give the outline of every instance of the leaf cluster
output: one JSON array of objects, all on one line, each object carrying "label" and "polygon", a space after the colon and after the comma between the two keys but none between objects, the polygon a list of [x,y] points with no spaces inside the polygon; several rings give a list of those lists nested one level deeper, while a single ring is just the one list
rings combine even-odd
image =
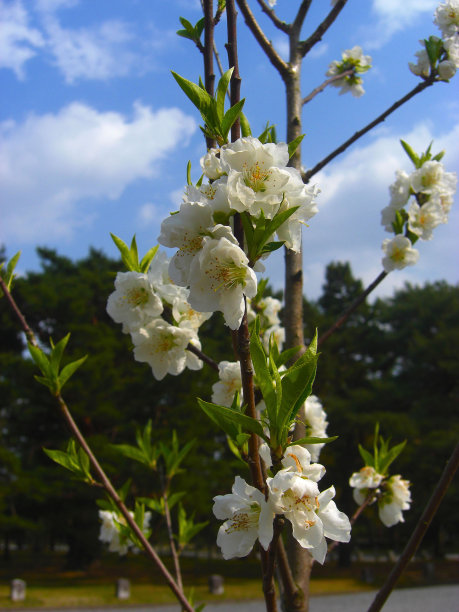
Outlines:
[{"label": "leaf cluster", "polygon": [[125,242],[111,232],[112,239],[119,251],[123,262],[128,270],[140,273],[147,273],[150,265],[160,245],[150,248],[139,262],[139,258],[135,235],[133,237],[129,248]]},{"label": "leaf cluster", "polygon": [[66,451],[55,450],[43,448],[43,450],[50,459],[73,473],[75,478],[89,484],[94,484],[94,480],[91,475],[90,470],[90,462],[87,453],[80,447],[78,448],[73,438],[69,440]]},{"label": "leaf cluster", "polygon": [[28,345],[29,351],[34,361],[44,376],[35,376],[36,380],[49,388],[52,394],[56,396],[59,395],[64,385],[80,366],[85,362],[87,355],[66,365],[61,369],[60,365],[64,351],[70,338],[70,332],[56,344],[50,339],[51,352],[49,356],[39,347],[30,343]]},{"label": "leaf cluster", "polygon": [[406,440],[390,448],[390,439],[386,440],[379,434],[379,423],[377,423],[375,427],[373,454],[363,448],[363,446],[359,444],[359,452],[366,466],[373,467],[377,473],[386,476],[388,475],[388,468],[392,463],[400,454],[403,450],[406,444]]},{"label": "leaf cluster", "polygon": [[[234,68],[231,68],[223,74],[218,83],[215,96],[213,97],[207,92],[202,81],[197,85],[172,71],[172,74],[179,86],[199,111],[204,122],[204,126],[201,129],[205,136],[213,140],[216,140],[219,146],[227,143],[230,130],[233,125],[238,119],[242,117],[242,109],[246,100],[244,98],[231,107],[225,113],[225,97],[228,90],[231,78]],[[250,129],[246,120],[243,122],[241,119],[241,128],[243,128],[243,133]]]}]

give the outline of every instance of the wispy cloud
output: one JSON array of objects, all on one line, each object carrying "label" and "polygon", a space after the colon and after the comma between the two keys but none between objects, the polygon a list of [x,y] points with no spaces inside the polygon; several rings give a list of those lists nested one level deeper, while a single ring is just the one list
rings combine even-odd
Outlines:
[{"label": "wispy cloud", "polygon": [[[128,185],[136,180],[157,175],[161,166],[160,162],[178,146],[187,141],[196,128],[195,121],[176,108],[166,108],[155,111],[136,102],[131,118],[115,112],[100,112],[85,104],[74,102],[56,114],[30,115],[21,125],[8,120],[0,125],[0,132],[3,142],[0,160],[1,241],[46,242],[64,236],[71,236],[78,227],[90,223],[98,202],[117,199]],[[88,198],[92,204],[88,208]]]},{"label": "wispy cloud", "polygon": [[36,52],[45,45],[45,40],[41,32],[37,29],[30,26],[28,14],[21,2],[6,2],[0,0],[0,68],[7,68],[13,70],[19,80],[25,79],[25,64],[38,53]]},{"label": "wispy cloud", "polygon": [[359,36],[363,39],[362,46],[367,49],[376,49],[381,47],[389,41],[395,33],[404,29],[415,23],[419,17],[428,13],[433,14],[435,8],[438,4],[438,0],[373,0],[372,11],[375,20],[360,31]]}]

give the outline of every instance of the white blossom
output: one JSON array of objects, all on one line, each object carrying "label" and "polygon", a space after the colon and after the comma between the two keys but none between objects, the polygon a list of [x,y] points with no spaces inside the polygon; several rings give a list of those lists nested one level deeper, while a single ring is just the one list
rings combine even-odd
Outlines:
[{"label": "white blossom", "polygon": [[134,345],[134,357],[136,361],[148,363],[152,369],[154,377],[158,380],[162,380],[167,374],[178,375],[187,367],[193,370],[200,369],[203,365],[196,355],[185,349],[190,342],[201,350],[201,345],[195,331],[191,329],[171,325],[162,319],[155,319],[137,332],[132,334],[132,338]]},{"label": "white blossom", "polygon": [[438,68],[438,74],[442,80],[448,80],[452,78],[455,74],[457,70],[456,63],[450,59],[444,60],[439,63]]},{"label": "white blossom", "polygon": [[[313,437],[318,437],[323,438],[327,437],[326,428],[327,430],[328,422],[326,419],[326,413],[318,397],[314,395],[312,395],[307,398],[303,407],[305,424],[307,428],[307,435]],[[304,448],[308,449],[311,455],[311,460],[315,462],[319,459],[320,452],[324,445],[324,443],[318,444],[306,444]]]},{"label": "white blossom", "polygon": [[337,509],[335,503],[331,501],[335,494],[334,486],[321,493],[316,482],[297,473],[288,470],[281,470],[272,478],[267,479],[270,497],[269,498],[276,513],[282,514],[291,522],[293,535],[302,547],[307,548],[315,560],[323,564],[327,550],[326,537],[343,542],[348,542],[350,538],[350,523],[348,517]]},{"label": "white blossom", "polygon": [[379,517],[385,526],[390,527],[399,522],[404,522],[402,511],[409,509],[411,504],[410,481],[402,479],[400,475],[395,475],[387,480],[385,490],[378,502],[378,507]]},{"label": "white blossom", "polygon": [[358,471],[360,472],[354,472],[350,478],[349,483],[351,487],[358,489],[374,489],[378,487],[381,483],[384,477],[382,474],[377,473],[374,467],[370,466],[365,466]]},{"label": "white blossom", "polygon": [[390,203],[389,205],[397,209],[403,208],[408,201],[410,195],[410,191],[411,187],[410,180],[410,176],[406,172],[398,170],[396,173],[396,179],[393,184],[390,185],[389,189],[391,197]]},{"label": "white blossom", "polygon": [[331,77],[353,69],[353,73],[337,79],[331,82],[331,85],[341,88],[340,95],[350,92],[353,96],[358,97],[362,96],[364,92],[362,85],[362,79],[356,74],[365,72],[371,68],[371,56],[364,55],[360,46],[354,46],[353,48],[342,52],[342,60],[335,60],[330,64],[326,75]]},{"label": "white blossom", "polygon": [[388,233],[393,233],[393,224],[396,220],[396,214],[398,209],[395,207],[390,205],[385,207],[381,210],[381,224]]},{"label": "white blossom", "polygon": [[[137,551],[132,541],[129,539],[120,535],[120,526],[126,524],[124,517],[113,511],[103,510],[99,510],[99,517],[101,521],[101,526],[99,536],[99,540],[109,545],[108,550],[111,552],[117,552],[121,555],[125,555],[131,547],[135,551]],[[145,512],[144,517],[143,530],[145,534],[148,529],[151,518],[151,512]],[[131,516],[135,515],[131,512],[130,512]]]},{"label": "white blossom", "polygon": [[454,64],[456,68],[459,68],[459,35],[457,32],[455,35],[444,39],[443,44],[448,56],[448,60],[450,60]]},{"label": "white blossom", "polygon": [[439,192],[442,193],[454,193],[456,185],[456,177],[455,173],[445,172],[443,165],[437,161],[426,161],[420,168],[411,174],[410,179],[412,189],[417,193],[431,194]]},{"label": "white blossom", "polygon": [[240,392],[242,389],[242,382],[240,366],[239,362],[222,361],[218,364],[219,378],[220,380],[212,385],[212,401],[213,403],[225,406],[231,406],[236,392]]},{"label": "white blossom", "polygon": [[238,328],[241,322],[245,307],[244,296],[255,297],[257,290],[257,280],[254,272],[248,265],[248,260],[244,252],[235,244],[231,242],[225,237],[217,239],[206,237],[203,242],[203,247],[194,258],[191,265],[189,278],[190,288],[189,301],[194,310],[206,312],[222,311],[227,325],[233,330]]},{"label": "white blossom", "polygon": [[436,200],[430,200],[421,206],[420,207],[416,201],[412,203],[408,211],[408,229],[415,234],[422,240],[430,240],[432,237],[432,230],[444,221],[444,212],[439,199]]},{"label": "white blossom", "polygon": [[431,70],[431,65],[429,57],[425,48],[425,44],[423,40],[419,41],[423,46],[423,48],[415,53],[415,55],[417,58],[417,63],[415,64],[410,61],[408,65],[410,70],[414,75],[424,77],[426,78],[430,76]]},{"label": "white blossom", "polygon": [[220,527],[217,538],[217,544],[221,549],[224,558],[244,557],[250,553],[257,538],[266,551],[273,537],[273,525],[274,513],[270,505],[266,502],[263,494],[257,489],[249,485],[240,477],[236,476],[231,494],[215,496],[213,510],[215,518],[226,521]]},{"label": "white blossom", "polygon": [[281,462],[284,468],[294,471],[303,476],[317,483],[324,475],[326,470],[323,465],[316,463],[311,463],[312,457],[308,449],[300,445],[291,445],[286,450]]},{"label": "white blossom", "polygon": [[283,345],[285,341],[285,330],[282,326],[278,325],[273,325],[268,328],[265,331],[262,339],[263,345],[266,351],[269,352],[269,344],[270,338],[272,335],[278,347],[279,351],[282,351]]},{"label": "white blossom", "polygon": [[277,233],[279,240],[284,241],[287,248],[295,252],[299,252],[301,248],[302,227],[307,225],[307,221],[313,217],[318,211],[317,205],[315,199],[320,190],[315,185],[311,186],[303,184],[300,174],[294,174],[285,190],[284,197],[278,212],[281,213],[294,207],[299,206],[299,208],[278,228]]},{"label": "white blossom", "polygon": [[259,217],[262,211],[266,218],[270,219],[276,214],[283,199],[283,194],[292,174],[291,169],[286,168],[289,159],[288,148],[285,143],[276,144],[272,143],[262,144],[258,139],[251,137],[241,138],[221,149],[221,165],[228,175],[228,197],[231,208],[239,212],[247,211],[255,217]]},{"label": "white blossom", "polygon": [[278,314],[282,307],[281,301],[277,299],[270,296],[261,299],[258,303],[258,305],[261,310],[264,317],[266,318],[269,325],[280,325],[280,320]]},{"label": "white blossom", "polygon": [[218,179],[223,173],[219,156],[219,149],[211,148],[200,160],[200,164],[204,174],[208,178],[212,180]]},{"label": "white blossom", "polygon": [[107,304],[107,312],[115,322],[123,324],[123,333],[131,332],[136,330],[154,318],[159,316],[163,310],[163,305],[161,299],[155,292],[147,274],[130,271],[128,272],[119,272],[116,277],[115,282],[115,291],[109,296]]},{"label": "white blossom", "polygon": [[383,241],[382,248],[386,255],[385,256],[382,261],[383,267],[386,272],[389,272],[395,269],[402,269],[409,265],[413,265],[419,260],[419,252],[413,248],[410,239],[400,234],[391,239],[386,239]]},{"label": "white blossom", "polygon": [[224,176],[210,183],[205,183],[198,187],[189,184],[185,189],[185,193],[183,199],[184,202],[200,202],[208,205],[211,209],[215,221],[216,213],[222,213],[225,215],[230,216],[231,210],[228,199],[227,182],[227,177]]},{"label": "white blossom", "polygon": [[440,3],[435,12],[434,23],[439,27],[442,32],[443,37],[448,37],[453,35],[459,31],[459,0],[449,0],[446,2]]}]

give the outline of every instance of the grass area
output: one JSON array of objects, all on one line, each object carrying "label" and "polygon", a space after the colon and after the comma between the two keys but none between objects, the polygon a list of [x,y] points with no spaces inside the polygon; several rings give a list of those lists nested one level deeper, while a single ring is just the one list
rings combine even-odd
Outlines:
[{"label": "grass area", "polygon": [[[54,554],[42,555],[38,558],[16,552],[10,563],[0,563],[0,609],[18,609],[29,607],[57,608],[95,606],[152,605],[174,603],[175,599],[154,568],[140,555],[126,559],[110,556],[94,563],[86,571],[68,571],[64,569],[64,557]],[[258,561],[251,558],[227,562],[217,559],[184,559],[183,568],[185,585],[194,585],[194,601],[213,602],[217,601],[258,599],[262,598]],[[363,565],[355,563],[350,568],[341,568],[331,565],[324,567],[316,566],[311,584],[311,593],[316,595],[344,593],[373,589],[382,582],[390,566],[383,564],[373,564],[371,570],[375,581],[370,585],[361,580]],[[412,563],[401,585],[414,586],[427,583],[423,572],[424,564]],[[27,599],[23,602],[11,602],[9,582],[14,578],[24,579],[27,584]],[[118,600],[115,593],[115,583],[118,576],[131,579],[131,598],[125,602]],[[207,579],[212,574],[222,574],[225,581],[225,594],[219,596],[208,594]],[[435,573],[440,582],[454,581],[454,565],[443,562],[436,564]]]}]

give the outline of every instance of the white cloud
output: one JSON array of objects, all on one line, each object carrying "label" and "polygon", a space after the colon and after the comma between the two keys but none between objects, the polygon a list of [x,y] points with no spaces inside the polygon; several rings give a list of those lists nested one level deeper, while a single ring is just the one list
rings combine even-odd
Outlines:
[{"label": "white cloud", "polygon": [[53,61],[63,74],[67,83],[72,83],[79,79],[107,79],[128,74],[136,62],[136,55],[128,49],[127,44],[132,39],[132,35],[127,25],[121,21],[113,20],[104,22],[96,27],[75,29],[62,28],[55,16],[47,16],[44,21],[48,39],[48,45],[54,58]]},{"label": "white cloud", "polygon": [[154,204],[150,203],[144,203],[140,208],[137,215],[139,222],[143,225],[148,225],[158,221],[158,208]]},{"label": "white cloud", "polygon": [[287,61],[289,58],[289,43],[287,38],[285,37],[276,37],[273,41],[273,43],[274,47],[279,54],[283,59]]},{"label": "white cloud", "polygon": [[[383,239],[389,236],[380,225],[380,210],[388,204],[389,194],[388,187],[394,181],[396,169],[403,168],[410,173],[414,168],[398,142],[400,138],[409,142],[416,151],[423,152],[433,139],[433,153],[446,149],[444,161],[447,171],[455,171],[459,165],[459,123],[452,125],[450,131],[443,134],[433,133],[430,124],[423,123],[416,125],[409,133],[396,134],[384,127],[374,134],[371,142],[363,146],[358,146],[342,156],[312,179],[322,190],[318,198],[319,212],[309,223],[309,227],[303,230],[305,295],[317,297],[324,278],[319,269],[331,261],[350,261],[355,275],[368,284],[381,272],[381,244]],[[406,280],[420,283],[442,277],[457,283],[457,262],[459,255],[457,232],[459,225],[459,213],[457,202],[450,215],[450,222],[436,229],[432,241],[416,243],[422,257],[416,266],[392,273],[382,284],[377,294],[388,295],[394,288],[403,286]]]},{"label": "white cloud", "polygon": [[[75,102],[60,110],[57,114],[31,115],[20,125],[8,120],[0,125],[0,131],[3,141],[0,162],[1,241],[7,243],[12,240],[24,242],[47,242],[63,236],[71,236],[77,228],[88,224],[95,213],[97,201],[118,198],[129,184],[138,179],[156,176],[160,169],[159,162],[180,144],[185,144],[195,129],[195,121],[178,109],[166,108],[155,111],[139,103],[135,103],[132,119],[115,112],[100,112],[82,103]],[[87,199],[91,199],[91,208],[87,204]]]},{"label": "white cloud", "polygon": [[308,54],[309,59],[310,58],[319,58],[326,54],[328,52],[329,48],[329,47],[328,43],[322,42],[320,42],[320,43],[314,46]]},{"label": "white cloud", "polygon": [[27,61],[36,55],[38,49],[44,46],[45,42],[41,33],[36,29],[29,26],[28,21],[28,15],[20,1],[7,3],[0,0],[0,68],[7,68],[14,71],[18,79],[22,80],[26,77],[24,67]]},{"label": "white cloud", "polygon": [[418,18],[427,13],[433,14],[435,8],[438,4],[438,0],[373,0],[372,11],[377,21],[361,29],[360,35],[365,37],[363,47],[370,49],[376,49],[381,47],[390,40],[395,33],[408,27],[414,23]]}]

